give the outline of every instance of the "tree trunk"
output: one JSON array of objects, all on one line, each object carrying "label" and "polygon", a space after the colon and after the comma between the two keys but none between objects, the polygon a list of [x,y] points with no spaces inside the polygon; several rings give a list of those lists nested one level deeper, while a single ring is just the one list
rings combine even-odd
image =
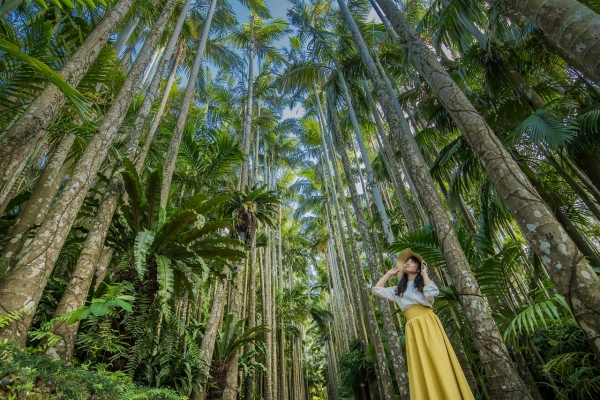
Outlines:
[{"label": "tree trunk", "polygon": [[[113,177],[90,228],[77,262],[64,293],[54,313],[54,319],[84,306],[89,291],[105,240],[116,206],[122,183],[122,179]],[[79,322],[69,325],[63,320],[54,324],[51,332],[61,338],[57,343],[46,348],[46,355],[70,361],[75,347]]]},{"label": "tree trunk", "polygon": [[[600,318],[597,318],[597,311],[600,307],[600,281],[594,271],[548,207],[543,201],[485,121],[477,112],[456,84],[439,63],[391,0],[377,0],[391,20],[396,31],[404,40],[408,48],[412,63],[427,81],[456,123],[480,160],[517,221],[530,246],[540,258],[559,292],[567,299],[576,319],[586,334],[587,339],[595,354],[600,358]],[[448,263],[451,270],[456,266],[452,263]]]},{"label": "tree trunk", "polygon": [[369,88],[365,79],[362,81],[371,109],[382,143],[382,152],[394,187],[401,207],[403,216],[406,220],[408,232],[412,232],[418,229],[420,225],[403,183],[403,181],[390,144],[383,128],[383,123],[380,116]]},{"label": "tree trunk", "polygon": [[600,16],[581,3],[575,0],[504,0],[509,6],[536,24],[548,40],[568,53],[572,58],[580,61],[583,73],[592,77],[600,76],[600,36]]},{"label": "tree trunk", "polygon": [[154,26],[114,101],[80,159],[63,190],[51,209],[47,217],[32,240],[25,243],[20,260],[0,286],[0,303],[2,307],[1,316],[14,310],[23,314],[21,320],[5,327],[0,333],[0,340],[5,338],[19,346],[24,346],[28,329],[45,286],[70,229],[84,200],[90,186],[96,177],[96,172],[106,155],[125,116],[140,80],[144,69],[166,26],[176,1],[168,0]]},{"label": "tree trunk", "polygon": [[[498,329],[491,315],[487,304],[481,294],[477,283],[452,227],[446,211],[427,168],[419,154],[419,149],[414,147],[404,129],[389,93],[358,29],[345,3],[339,0],[340,6],[360,52],[363,62],[366,66],[389,124],[390,128],[404,134],[399,136],[399,144],[407,168],[416,188],[419,198],[423,201],[458,292],[473,337],[491,386],[497,398],[513,399],[527,397],[529,392],[516,372]],[[389,16],[389,11],[383,6]],[[392,23],[396,22],[392,17]]]},{"label": "tree trunk", "polygon": [[[597,84],[600,82],[600,74],[590,72],[588,73],[584,65],[580,59],[571,55],[571,53],[566,51],[551,40],[538,28],[534,27],[529,33],[542,44],[547,50],[556,54],[561,58],[569,65],[575,69],[581,72],[590,80]],[[509,6],[508,2],[500,1],[495,2],[495,7],[513,23],[521,27],[523,30],[530,22],[526,17]]]},{"label": "tree trunk", "polygon": [[[367,224],[356,188],[352,180],[353,176],[343,136],[337,118],[337,112],[331,96],[328,96],[327,101],[329,109],[329,115],[333,130],[337,140],[338,150],[342,157],[342,161],[345,173],[348,180],[348,184],[354,209],[362,239],[367,261],[372,279],[380,275],[375,261],[376,257],[372,247],[371,238],[367,228]],[[390,400],[394,398],[394,392],[387,366],[385,351],[379,337],[374,337],[375,352],[377,357],[377,363],[384,387],[385,399]],[[384,326],[390,345],[393,340],[397,340],[397,335],[395,328],[388,332],[389,324],[385,321],[389,319],[389,313],[385,315],[389,308],[389,304],[378,301],[377,303],[380,309],[384,322]],[[376,324],[375,315],[371,315],[372,309],[367,309],[367,314],[368,324],[375,330]],[[366,297],[367,285],[361,270],[358,274]],[[393,364],[400,364],[400,368],[404,370],[404,364],[401,354],[394,360]],[[370,299],[366,299],[362,300],[370,303]],[[402,395],[407,397],[407,390]]]},{"label": "tree trunk", "polygon": [[[209,318],[205,326],[205,331],[202,340],[200,350],[202,358],[200,368],[209,368],[212,361],[216,338],[220,323],[225,301],[225,287],[224,283],[221,279],[217,284]],[[192,392],[191,396],[191,400],[204,400],[206,397],[206,390],[204,386],[200,392],[196,391]],[[201,374],[194,378],[201,380],[203,386],[207,383],[205,375]]]},{"label": "tree trunk", "polygon": [[175,168],[176,161],[183,134],[184,126],[188,116],[189,110],[192,101],[196,91],[196,81],[204,54],[208,38],[217,0],[212,0],[206,18],[198,46],[196,56],[190,74],[174,132],[164,161],[161,200],[161,205],[164,209],[167,205],[172,178]]},{"label": "tree trunk", "polygon": [[114,251],[112,248],[105,246],[102,251],[100,256],[96,270],[96,279],[94,288],[94,292],[97,291],[100,285],[104,280],[108,271],[108,268]]},{"label": "tree trunk", "polygon": [[[249,264],[248,267],[250,269],[249,273],[248,296],[247,328],[252,330],[256,325],[256,264],[256,235],[254,235],[251,245],[250,250]],[[250,400],[254,400],[254,374],[255,372],[251,371],[246,378],[245,383],[245,399]],[[253,351],[255,347],[253,342],[249,342],[244,347],[244,354]],[[247,361],[251,362],[255,359],[252,357]]]},{"label": "tree trunk", "polygon": [[135,160],[135,164],[137,172],[141,172],[148,154],[159,125],[163,116],[170,93],[180,61],[183,59],[183,51],[181,48],[176,54],[173,62],[173,66],[165,86],[165,90],[162,97],[160,104],[153,119],[151,126],[146,134],[143,146]]},{"label": "tree trunk", "polygon": [[35,184],[29,199],[22,208],[17,216],[15,223],[7,232],[5,237],[10,239],[2,248],[3,265],[7,268],[13,267],[16,263],[21,249],[26,239],[27,233],[37,225],[41,224],[46,216],[59,189],[64,177],[73,162],[65,162],[75,138],[73,134],[65,134],[58,144]]},{"label": "tree trunk", "polygon": [[[67,100],[66,96],[54,85],[49,84],[29,105],[25,111],[0,139],[0,204],[4,201],[11,188],[15,176],[19,174],[32,150],[39,143],[43,140],[47,127]],[[128,13],[135,0],[119,0],[77,50],[61,70],[60,75],[66,79],[71,85],[77,86],[108,40],[110,35]]]},{"label": "tree trunk", "polygon": [[[355,312],[355,318],[358,329],[359,335],[364,342],[368,344],[368,337],[364,323],[364,305],[361,299],[360,287],[355,274],[351,272],[352,266],[348,244],[344,236],[345,231],[342,226],[342,217],[339,210],[338,197],[338,192],[334,175],[338,180],[340,176],[335,155],[328,146],[325,132],[327,128],[322,107],[318,88],[315,83],[314,91],[317,107],[317,111],[321,133],[321,138],[327,175],[329,179],[329,186],[331,187],[331,197],[336,218],[337,226],[337,231],[341,243],[342,253],[344,256],[346,272],[350,279],[351,285],[351,293],[353,301],[353,308]],[[327,187],[328,182],[325,180],[325,186]],[[339,183],[341,187],[341,180]]]},{"label": "tree trunk", "polygon": [[253,93],[254,73],[254,44],[251,42],[248,55],[249,67],[248,77],[247,100],[243,129],[242,142],[242,148],[245,155],[245,159],[242,164],[241,169],[241,174],[240,189],[243,189],[248,186],[249,176],[249,162],[250,156],[251,136],[252,114]]},{"label": "tree trunk", "polygon": [[[107,233],[115,211],[123,180],[118,171],[112,178],[105,196],[101,202],[96,216],[93,221],[69,283],[55,311],[54,317],[58,317],[76,309],[83,307],[99,261]],[[135,155],[140,139],[144,122],[150,113],[153,104],[158,93],[161,79],[173,53],[182,27],[192,0],[187,0],[179,16],[177,23],[158,67],[158,72],[153,79],[145,96],[129,135],[124,152],[124,156],[131,159]],[[53,333],[63,338],[56,345],[47,349],[46,354],[64,359],[70,360],[73,353],[78,327],[78,323],[67,326],[65,322],[54,324]]]},{"label": "tree trunk", "polygon": [[388,243],[391,244],[394,240],[393,234],[390,226],[388,217],[382,199],[380,190],[375,177],[374,173],[358,122],[354,109],[352,105],[352,100],[342,73],[338,69],[338,75],[340,82],[347,105],[350,117],[352,122],[362,158],[363,163],[367,172],[367,178],[382,225],[384,234]]}]

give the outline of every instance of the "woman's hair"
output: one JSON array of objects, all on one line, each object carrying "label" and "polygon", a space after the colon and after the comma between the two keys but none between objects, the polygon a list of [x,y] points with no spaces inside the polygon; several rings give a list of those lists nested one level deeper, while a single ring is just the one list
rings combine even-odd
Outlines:
[{"label": "woman's hair", "polygon": [[[423,293],[424,284],[424,280],[421,274],[421,270],[422,264],[420,260],[416,257],[412,256],[406,260],[412,260],[418,264],[417,275],[413,281],[414,285],[414,290]],[[402,277],[399,281],[395,293],[396,295],[402,297],[407,288],[408,282],[408,277],[405,272]]]}]

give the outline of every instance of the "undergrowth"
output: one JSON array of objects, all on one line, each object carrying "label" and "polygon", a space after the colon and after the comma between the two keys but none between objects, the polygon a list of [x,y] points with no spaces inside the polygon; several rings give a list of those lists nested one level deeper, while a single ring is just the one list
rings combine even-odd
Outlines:
[{"label": "undergrowth", "polygon": [[103,364],[71,366],[63,361],[52,359],[42,354],[15,349],[4,343],[0,343],[0,398],[12,400],[30,399],[83,400],[128,400],[132,399],[141,400],[178,400],[187,398],[179,395],[174,391],[166,389],[147,388],[134,384],[128,376],[122,372],[110,372],[105,369]]}]

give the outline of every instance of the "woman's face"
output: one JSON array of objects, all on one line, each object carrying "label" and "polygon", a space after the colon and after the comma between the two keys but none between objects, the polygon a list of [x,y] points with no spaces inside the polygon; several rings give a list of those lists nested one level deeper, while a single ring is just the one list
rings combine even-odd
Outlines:
[{"label": "woman's face", "polygon": [[411,274],[417,274],[419,271],[419,263],[412,258],[408,258],[410,259],[407,259],[404,265],[404,272]]}]

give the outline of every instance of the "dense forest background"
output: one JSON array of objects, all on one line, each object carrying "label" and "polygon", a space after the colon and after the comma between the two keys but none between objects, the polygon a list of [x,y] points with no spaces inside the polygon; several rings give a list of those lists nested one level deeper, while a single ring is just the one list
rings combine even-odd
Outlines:
[{"label": "dense forest background", "polygon": [[0,0],[0,397],[11,399],[355,399],[410,400],[405,358],[404,316],[391,303],[373,296],[369,288],[395,264],[395,255],[408,247],[424,257],[441,292],[434,305],[477,399],[590,399],[600,397],[600,40],[600,3],[596,0],[410,0],[289,0],[286,18],[275,18],[263,0]]}]

